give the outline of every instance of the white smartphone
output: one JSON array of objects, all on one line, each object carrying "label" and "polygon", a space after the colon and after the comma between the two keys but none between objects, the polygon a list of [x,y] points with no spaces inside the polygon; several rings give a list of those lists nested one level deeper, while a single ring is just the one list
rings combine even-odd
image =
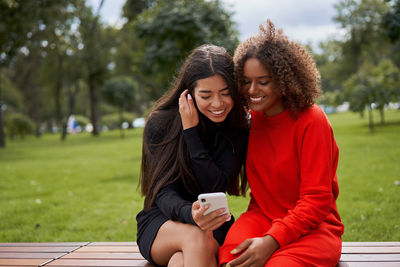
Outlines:
[{"label": "white smartphone", "polygon": [[209,193],[199,194],[198,199],[201,207],[202,205],[208,204],[210,205],[209,209],[206,210],[204,214],[205,215],[209,214],[209,213],[221,208],[225,208],[226,210],[222,215],[230,212],[229,211],[229,210],[227,198],[224,192],[217,192],[215,193]]}]

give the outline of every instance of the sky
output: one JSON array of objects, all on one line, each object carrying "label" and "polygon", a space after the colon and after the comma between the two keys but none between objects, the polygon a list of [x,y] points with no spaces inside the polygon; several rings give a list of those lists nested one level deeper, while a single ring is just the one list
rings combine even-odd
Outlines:
[{"label": "sky", "polygon": [[[315,48],[319,42],[328,40],[328,38],[332,38],[337,39],[342,37],[343,33],[338,24],[333,21],[333,18],[337,13],[333,5],[341,0],[240,0],[221,0],[226,10],[233,13],[232,20],[236,23],[239,34],[239,40],[243,41],[250,36],[257,33],[260,24],[264,24],[268,18],[274,23],[276,28],[282,28],[284,32],[290,38],[304,44],[309,43]],[[123,22],[120,17],[122,7],[126,0],[105,0],[100,13],[103,21],[111,25],[118,26]],[[87,0],[89,4],[97,8],[100,0]]]}]

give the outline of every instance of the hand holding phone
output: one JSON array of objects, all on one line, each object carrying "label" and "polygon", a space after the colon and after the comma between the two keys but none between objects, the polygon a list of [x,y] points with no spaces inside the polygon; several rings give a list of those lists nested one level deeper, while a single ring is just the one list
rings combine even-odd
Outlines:
[{"label": "hand holding phone", "polygon": [[215,193],[208,193],[200,194],[198,197],[199,202],[201,207],[202,206],[209,204],[210,205],[208,209],[204,212],[204,216],[216,210],[221,208],[225,208],[225,212],[220,215],[221,217],[221,215],[229,213],[229,208],[227,198],[224,192],[217,192]]}]

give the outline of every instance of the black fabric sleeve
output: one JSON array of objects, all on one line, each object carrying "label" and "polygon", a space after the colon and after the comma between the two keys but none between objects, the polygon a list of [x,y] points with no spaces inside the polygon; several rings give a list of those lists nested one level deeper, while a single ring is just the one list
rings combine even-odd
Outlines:
[{"label": "black fabric sleeve", "polygon": [[170,219],[175,221],[179,221],[184,223],[188,223],[196,225],[192,217],[191,208],[192,210],[192,203],[182,198],[178,192],[176,185],[170,184],[159,191],[155,199],[155,203],[159,208],[164,215]]},{"label": "black fabric sleeve", "polygon": [[231,135],[229,138],[226,134],[221,138],[216,149],[217,153],[214,158],[212,157],[204,146],[197,132],[197,127],[193,127],[183,131],[185,141],[187,145],[191,160],[192,169],[197,179],[202,192],[225,192],[228,188],[231,181],[236,178],[243,164],[247,147],[247,136],[245,131],[243,129],[242,134]]}]

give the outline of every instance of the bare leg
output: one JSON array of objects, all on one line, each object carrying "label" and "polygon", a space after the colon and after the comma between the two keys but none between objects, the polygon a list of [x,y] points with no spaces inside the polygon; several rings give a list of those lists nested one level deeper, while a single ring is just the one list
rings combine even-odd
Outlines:
[{"label": "bare leg", "polygon": [[171,258],[176,261],[179,254],[175,255],[178,252],[182,252],[183,264],[185,266],[202,267],[217,267],[217,260],[218,244],[213,237],[212,232],[204,232],[198,227],[190,224],[186,224],[169,220],[160,227],[151,249],[151,256],[154,262],[158,264],[158,265],[167,266]]},{"label": "bare leg", "polygon": [[176,252],[170,259],[168,263],[168,267],[184,267],[183,254],[182,252]]}]

